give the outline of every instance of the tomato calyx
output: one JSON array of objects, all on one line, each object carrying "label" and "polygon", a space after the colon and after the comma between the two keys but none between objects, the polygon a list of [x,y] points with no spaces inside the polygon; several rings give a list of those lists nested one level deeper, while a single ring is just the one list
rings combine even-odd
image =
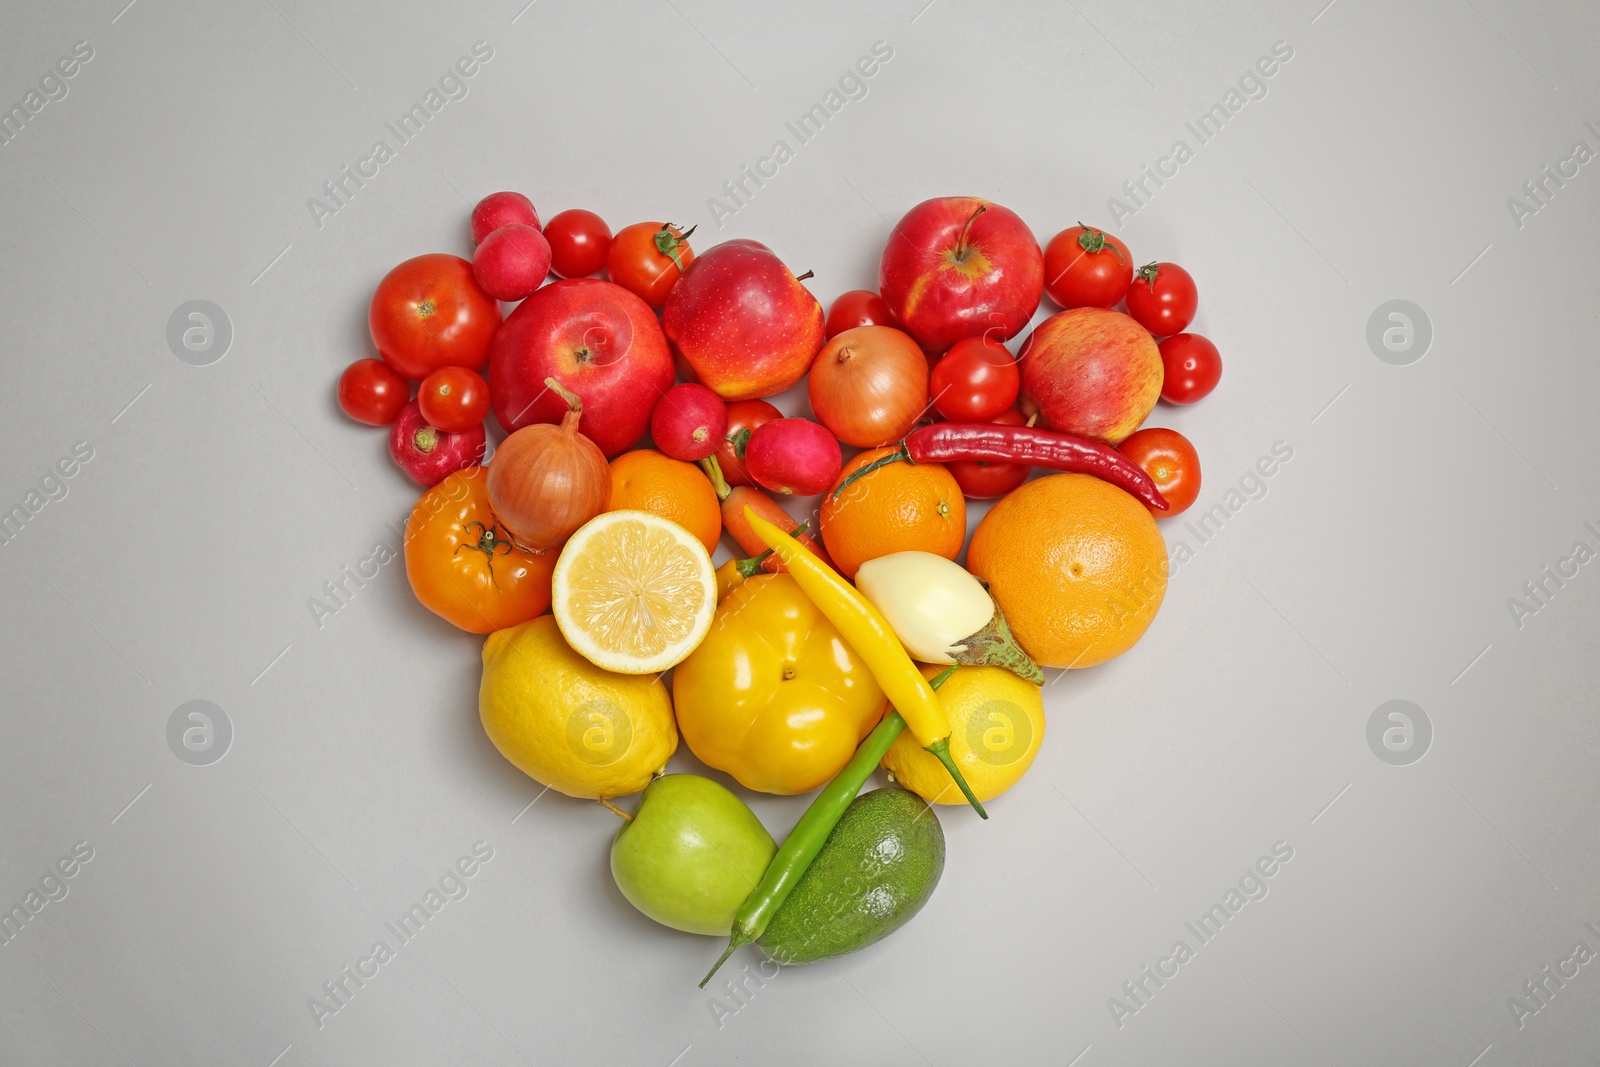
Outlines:
[{"label": "tomato calyx", "polygon": [[470,536],[472,527],[478,527],[478,540],[474,543],[464,542],[458,545],[453,555],[458,554],[463,548],[483,552],[486,558],[486,566],[495,588],[499,589],[498,582],[493,570],[493,561],[496,555],[505,555],[510,554],[514,546],[509,538],[500,536],[496,528],[476,520],[465,522],[462,529]]},{"label": "tomato calyx", "polygon": [[1159,262],[1153,261],[1137,269],[1136,278],[1149,284],[1151,293],[1154,294],[1154,285],[1159,272]]},{"label": "tomato calyx", "polygon": [[416,309],[419,316],[424,318],[432,316],[437,309],[435,302],[431,299],[424,299],[416,304]]},{"label": "tomato calyx", "polygon": [[674,224],[668,223],[653,235],[653,244],[657,251],[671,259],[680,272],[685,269],[680,257],[680,248],[686,246],[687,240],[697,229],[697,225],[682,233],[678,233]]},{"label": "tomato calyx", "polygon": [[1079,221],[1077,224],[1082,231],[1078,236],[1077,243],[1086,253],[1094,254],[1110,249],[1120,261],[1125,262],[1122,252],[1113,244],[1108,244],[1106,233],[1102,230],[1091,228]]},{"label": "tomato calyx", "polygon": [[746,448],[753,432],[749,427],[739,429],[736,433],[727,436],[727,440],[734,454],[741,460],[745,459]]}]

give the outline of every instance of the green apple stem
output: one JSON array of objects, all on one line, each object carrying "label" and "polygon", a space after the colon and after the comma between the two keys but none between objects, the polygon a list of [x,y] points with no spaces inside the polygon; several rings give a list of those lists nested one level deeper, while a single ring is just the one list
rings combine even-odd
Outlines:
[{"label": "green apple stem", "polygon": [[950,755],[948,738],[942,738],[924,749],[936,756],[943,764],[974,810],[984,819],[988,818],[986,811],[975,796]]},{"label": "green apple stem", "polygon": [[633,816],[625,811],[618,807],[606,798],[597,798],[597,803],[601,806],[628,822],[633,821]]}]

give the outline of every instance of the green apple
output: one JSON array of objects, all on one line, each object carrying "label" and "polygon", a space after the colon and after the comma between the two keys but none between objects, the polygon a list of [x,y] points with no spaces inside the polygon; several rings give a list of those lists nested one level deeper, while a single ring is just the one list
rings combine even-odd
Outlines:
[{"label": "green apple", "polygon": [[659,777],[649,784],[632,819],[621,828],[613,843],[610,860],[613,877],[622,895],[642,913],[665,926],[692,933],[727,936],[737,910],[761,879],[776,851],[775,841],[744,802],[720,784],[698,775],[675,774]]}]

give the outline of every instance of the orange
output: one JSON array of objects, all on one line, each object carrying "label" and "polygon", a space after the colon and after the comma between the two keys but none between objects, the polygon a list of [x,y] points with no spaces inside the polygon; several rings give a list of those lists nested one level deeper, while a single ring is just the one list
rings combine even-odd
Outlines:
[{"label": "orange", "polygon": [[715,552],[722,528],[720,506],[710,481],[696,465],[669,457],[654,449],[640,449],[623,453],[612,460],[609,467],[611,487],[606,511],[642,510],[676,522],[691,532],[705,547],[708,553]]},{"label": "orange", "polygon": [[1167,555],[1164,541],[1149,511],[1134,496],[1091,475],[1062,473],[1028,482],[1002,499],[979,524],[968,551],[968,569],[987,583],[1022,648],[1043,667],[1087,667],[1125,653],[1143,634],[1159,610],[1167,585]]},{"label": "orange", "polygon": [[[836,497],[831,491],[823,496],[820,521],[824,544],[838,571],[851,580],[862,562],[898,551],[921,550],[953,559],[959,554],[966,532],[965,498],[953,476],[942,465],[893,462],[858,479]],[[892,447],[863,452],[842,469],[840,481],[864,465],[893,451]]]}]

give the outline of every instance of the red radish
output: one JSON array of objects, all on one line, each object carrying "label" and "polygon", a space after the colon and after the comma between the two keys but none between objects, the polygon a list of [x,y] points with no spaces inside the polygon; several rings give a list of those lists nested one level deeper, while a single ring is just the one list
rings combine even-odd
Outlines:
[{"label": "red radish", "polygon": [[715,452],[726,433],[727,417],[726,405],[717,394],[705,386],[694,383],[681,383],[666,391],[656,405],[651,419],[651,433],[657,447],[671,458],[692,462],[705,458]]},{"label": "red radish", "polygon": [[474,208],[471,215],[471,233],[474,243],[480,243],[493,231],[510,224],[523,224],[537,229],[541,228],[540,220],[532,203],[525,195],[516,192],[504,191],[490,194],[482,199]]},{"label": "red radish", "polygon": [[422,416],[417,401],[408,402],[396,420],[391,431],[389,445],[391,455],[406,474],[424,488],[432,487],[453,472],[478,464],[486,452],[486,435],[481,423],[464,432],[449,433],[430,426]]},{"label": "red radish", "polygon": [[532,226],[513,223],[494,230],[480,242],[473,256],[473,273],[478,286],[495,299],[505,301],[519,301],[532,294],[544,280],[549,271],[551,260],[550,246],[541,232]]},{"label": "red radish", "polygon": [[842,455],[838,440],[823,426],[805,419],[788,417],[770,421],[755,429],[746,445],[744,458],[751,477],[761,486],[773,492],[798,495],[814,495],[822,493],[832,486],[841,469]]}]

